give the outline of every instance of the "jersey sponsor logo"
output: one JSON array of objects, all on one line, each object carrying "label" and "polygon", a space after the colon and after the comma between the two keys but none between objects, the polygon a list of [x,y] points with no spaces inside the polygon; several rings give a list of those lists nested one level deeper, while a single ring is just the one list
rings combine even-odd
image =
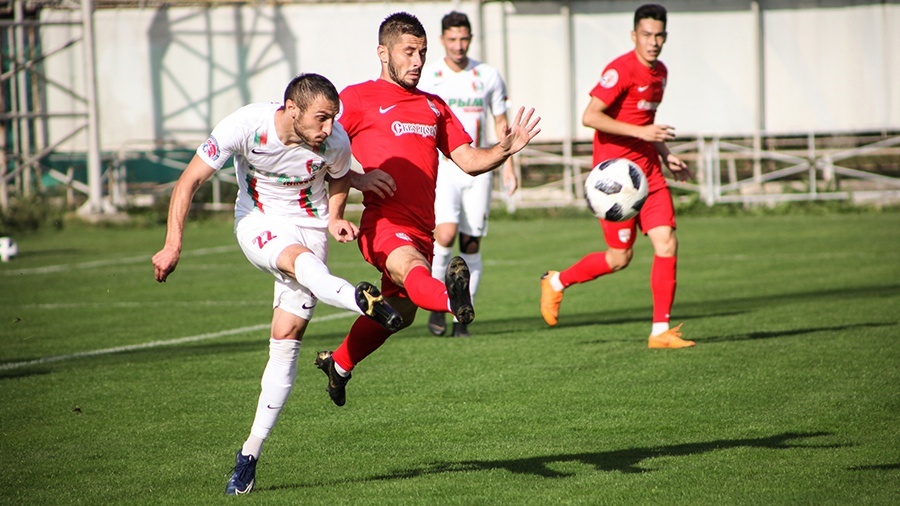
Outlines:
[{"label": "jersey sponsor logo", "polygon": [[404,123],[396,121],[392,124],[391,129],[395,136],[401,136],[407,134],[421,135],[423,138],[429,137],[436,138],[436,125],[430,125],[411,123]]},{"label": "jersey sponsor logo", "polygon": [[400,239],[408,242],[412,242],[411,238],[405,233],[403,232],[398,232],[394,235],[396,235],[396,237]]},{"label": "jersey sponsor logo", "polygon": [[314,178],[316,173],[324,166],[324,162],[318,161],[317,163],[311,160],[307,162],[307,168],[310,172],[310,176],[298,177],[290,176],[278,173],[266,171],[252,166],[250,169],[261,176],[271,179],[276,183],[286,186],[295,186],[308,185]]},{"label": "jersey sponsor logo", "polygon": [[484,99],[479,97],[480,98],[452,98],[447,101],[448,105],[453,108],[469,108],[476,107],[480,110],[484,105]]},{"label": "jersey sponsor logo", "polygon": [[384,114],[396,107],[396,104],[386,107],[379,107],[379,112],[382,114]]},{"label": "jersey sponsor logo", "polygon": [[655,102],[644,100],[640,100],[637,104],[637,109],[647,111],[652,110],[656,110],[660,104],[659,102]]},{"label": "jersey sponsor logo", "polygon": [[600,85],[605,88],[611,88],[617,84],[618,80],[618,72],[614,69],[608,69],[601,77],[600,81]]},{"label": "jersey sponsor logo", "polygon": [[646,91],[649,87],[649,85],[645,85],[643,86],[639,86],[637,87],[637,91],[642,93],[642,92]]},{"label": "jersey sponsor logo", "polygon": [[207,156],[210,160],[214,161],[218,159],[220,154],[220,150],[217,141],[214,136],[210,136],[204,143],[202,146],[203,151]]},{"label": "jersey sponsor logo", "polygon": [[256,148],[252,148],[251,151],[251,153],[261,155],[268,155],[272,154],[271,152],[263,151]]}]

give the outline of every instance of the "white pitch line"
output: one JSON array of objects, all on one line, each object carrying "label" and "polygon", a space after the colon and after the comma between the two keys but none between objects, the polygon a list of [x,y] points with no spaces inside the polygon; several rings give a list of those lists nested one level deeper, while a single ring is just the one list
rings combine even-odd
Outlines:
[{"label": "white pitch line", "polygon": [[[144,343],[69,354],[46,357],[28,361],[0,364],[0,371],[10,370],[30,366],[51,363],[77,358],[91,357],[173,345],[214,339],[226,336],[256,331],[269,328],[271,324],[267,323],[212,333],[161,341],[155,341]],[[347,312],[327,315],[316,318],[317,322],[357,316],[356,313]]]},{"label": "white pitch line", "polygon": [[[1,275],[12,276],[31,274],[45,274],[54,273],[77,269],[101,268],[113,265],[123,265],[150,262],[152,256],[143,255],[139,256],[110,259],[87,262],[72,264],[53,265],[44,267],[30,268],[0,272]],[[198,249],[182,253],[181,257],[199,256],[227,252],[232,250],[235,246],[222,246],[218,247]]]}]

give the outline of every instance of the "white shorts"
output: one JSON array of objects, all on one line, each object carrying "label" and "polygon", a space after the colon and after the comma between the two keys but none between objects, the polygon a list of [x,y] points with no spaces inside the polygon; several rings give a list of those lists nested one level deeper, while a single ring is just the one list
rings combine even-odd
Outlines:
[{"label": "white shorts", "polygon": [[296,226],[288,220],[275,217],[270,217],[258,211],[254,211],[249,214],[236,220],[234,228],[236,239],[249,262],[262,271],[270,273],[275,277],[273,308],[279,308],[306,320],[312,317],[318,299],[309,290],[277,268],[277,258],[286,247],[295,244],[300,244],[311,250],[321,261],[326,262],[328,250],[327,229]]},{"label": "white shorts", "polygon": [[491,198],[493,173],[489,172],[474,177],[467,174],[450,162],[442,161],[439,167],[436,187],[435,210],[436,224],[449,223],[457,223],[459,232],[474,237],[482,237],[487,235],[488,222]]}]

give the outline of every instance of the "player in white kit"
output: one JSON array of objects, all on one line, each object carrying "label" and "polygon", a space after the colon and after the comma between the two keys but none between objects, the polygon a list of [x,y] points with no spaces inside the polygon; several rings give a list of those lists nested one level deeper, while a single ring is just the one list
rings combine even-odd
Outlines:
[{"label": "player in white kit", "polygon": [[191,201],[198,188],[233,158],[239,187],[235,210],[235,234],[243,253],[254,266],[275,276],[273,311],[268,361],[262,377],[260,398],[248,439],[237,453],[234,472],[225,490],[229,495],[248,494],[254,487],[256,466],[263,444],[275,424],[293,387],[302,337],[318,301],[369,316],[393,332],[402,326],[402,317],[385,302],[376,287],[364,281],[355,286],[331,274],[325,264],[328,247],[327,232],[340,243],[355,241],[359,228],[342,218],[350,182],[351,153],[348,135],[335,120],[340,108],[339,96],[331,81],[317,74],[303,74],[294,78],[285,91],[284,104],[262,103],[247,105],[223,119],[199,148],[174,187],[170,205],[165,246],[153,258],[156,280],[163,283],[177,266],[182,246],[183,230]]},{"label": "player in white kit", "polygon": [[[489,145],[487,137],[487,125],[493,125],[498,138],[502,138],[508,127],[506,86],[498,70],[467,56],[472,37],[470,21],[465,14],[453,11],[442,17],[441,42],[445,49],[445,58],[423,68],[418,88],[437,95],[445,100],[473,140],[476,147]],[[470,291],[474,302],[482,271],[480,247],[481,238],[486,236],[492,189],[492,173],[487,173],[473,177],[463,171],[441,154],[437,181],[435,207],[436,222],[434,256],[431,272],[435,278],[443,279],[452,254],[455,237],[459,232],[459,251],[470,270]],[[429,331],[436,336],[444,335],[447,329],[444,313],[432,312],[428,324]],[[503,183],[511,195],[518,184],[511,160],[507,160],[501,172]],[[455,321],[451,336],[466,337],[470,335],[466,325]]]}]

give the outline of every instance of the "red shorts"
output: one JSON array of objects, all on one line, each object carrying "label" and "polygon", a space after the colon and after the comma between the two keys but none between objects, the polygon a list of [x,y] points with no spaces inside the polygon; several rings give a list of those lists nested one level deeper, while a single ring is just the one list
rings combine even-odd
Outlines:
[{"label": "red shorts", "polygon": [[365,260],[382,272],[381,291],[385,297],[397,296],[407,298],[405,290],[393,282],[387,274],[385,264],[390,253],[402,246],[412,246],[419,252],[423,254],[428,262],[432,262],[434,243],[433,234],[429,232],[425,233],[413,227],[398,225],[386,219],[366,216],[364,212],[360,225],[360,230],[358,240],[358,246]]},{"label": "red shorts", "polygon": [[667,186],[649,194],[644,206],[636,217],[626,221],[618,222],[599,220],[608,247],[616,249],[629,249],[634,245],[636,238],[636,228],[639,227],[645,236],[648,230],[661,226],[667,226],[676,229],[675,214],[671,194]]}]

